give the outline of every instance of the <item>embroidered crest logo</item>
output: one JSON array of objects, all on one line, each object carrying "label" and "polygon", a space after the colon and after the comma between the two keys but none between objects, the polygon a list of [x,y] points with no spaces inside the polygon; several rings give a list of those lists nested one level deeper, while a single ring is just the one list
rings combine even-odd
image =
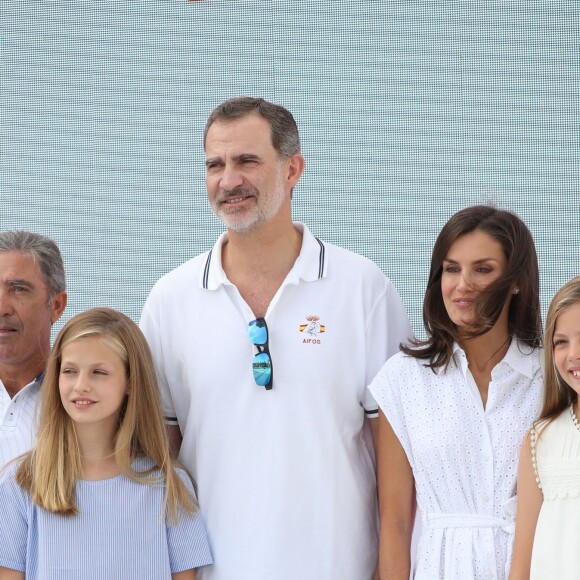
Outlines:
[{"label": "embroidered crest logo", "polygon": [[322,343],[319,338],[318,338],[320,334],[325,333],[326,329],[325,325],[320,323],[320,317],[316,315],[310,315],[306,317],[306,323],[300,324],[299,329],[301,333],[304,333],[311,338],[304,338],[303,343],[318,344]]}]

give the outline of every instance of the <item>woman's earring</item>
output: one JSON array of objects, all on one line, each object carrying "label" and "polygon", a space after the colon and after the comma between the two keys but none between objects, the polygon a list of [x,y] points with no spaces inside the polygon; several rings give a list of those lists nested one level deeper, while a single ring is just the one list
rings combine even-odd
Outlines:
[{"label": "woman's earring", "polygon": [[516,287],[512,290],[512,294],[517,295],[520,291],[521,290],[517,287]]}]

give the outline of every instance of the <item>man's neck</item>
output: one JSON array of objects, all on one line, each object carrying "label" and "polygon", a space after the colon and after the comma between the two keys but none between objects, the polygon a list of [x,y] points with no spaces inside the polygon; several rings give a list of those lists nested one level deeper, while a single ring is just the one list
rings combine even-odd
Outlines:
[{"label": "man's neck", "polygon": [[263,226],[258,230],[243,234],[234,232],[228,233],[228,241],[222,248],[222,266],[228,278],[236,287],[257,318],[264,317],[271,301],[294,264],[300,252],[302,241],[302,235],[289,220],[287,224]]},{"label": "man's neck", "polygon": [[0,379],[11,399],[20,391],[42,373],[46,366],[46,360],[41,363],[26,365],[0,365]]},{"label": "man's neck", "polygon": [[260,277],[267,276],[284,277],[288,274],[300,252],[302,241],[302,235],[291,222],[281,226],[265,225],[255,231],[244,233],[228,232],[228,241],[222,248],[222,265],[228,278],[249,275]]}]

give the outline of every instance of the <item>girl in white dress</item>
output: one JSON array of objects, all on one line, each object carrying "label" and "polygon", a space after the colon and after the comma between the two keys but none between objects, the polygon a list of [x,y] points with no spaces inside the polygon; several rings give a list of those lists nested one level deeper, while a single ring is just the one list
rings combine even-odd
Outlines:
[{"label": "girl in white dress", "polygon": [[197,508],[191,480],[171,459],[168,439],[161,410],[155,374],[148,346],[139,328],[125,315],[109,308],[94,308],[72,318],[59,333],[49,359],[41,390],[42,403],[36,448],[9,465],[0,482],[0,580],[195,580],[195,568],[212,562],[205,529]]},{"label": "girl in white dress", "polygon": [[[487,206],[474,206],[454,214],[443,228],[434,246],[423,312],[427,340],[415,342],[387,362],[369,387],[380,407],[377,447],[380,517],[380,578],[435,580],[505,579],[509,568],[515,516],[515,493],[518,451],[529,424],[539,415],[541,392],[539,349],[541,341],[538,267],[532,236],[523,222],[514,214]],[[416,507],[421,530],[414,563],[409,552]]]},{"label": "girl in white dress", "polygon": [[510,580],[577,580],[580,576],[580,553],[578,542],[580,535],[580,432],[578,394],[580,390],[580,276],[565,284],[555,295],[549,308],[546,321],[544,403],[540,418],[534,425],[522,446],[518,476],[518,499],[517,522],[514,557]]}]

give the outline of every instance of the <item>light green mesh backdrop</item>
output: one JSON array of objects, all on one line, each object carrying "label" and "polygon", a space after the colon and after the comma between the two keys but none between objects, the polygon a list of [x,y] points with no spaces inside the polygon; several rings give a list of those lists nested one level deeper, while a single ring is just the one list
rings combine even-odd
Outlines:
[{"label": "light green mesh backdrop", "polygon": [[190,3],[175,1],[2,0],[0,10],[0,229],[32,229],[57,239],[66,260],[70,301],[63,321],[82,309],[101,303],[119,308],[137,320],[149,288],[164,273],[194,255],[209,248],[222,229],[206,204],[201,134],[207,114],[221,99],[240,94],[263,96],[289,107],[300,125],[307,170],[294,195],[295,219],[306,221],[318,236],[370,257],[392,278],[402,295],[417,332],[421,335],[421,303],[433,240],[448,216],[466,205],[490,200],[521,215],[533,231],[540,255],[544,312],[553,291],[580,270],[580,2],[547,1],[430,2],[352,1],[231,0]]}]

